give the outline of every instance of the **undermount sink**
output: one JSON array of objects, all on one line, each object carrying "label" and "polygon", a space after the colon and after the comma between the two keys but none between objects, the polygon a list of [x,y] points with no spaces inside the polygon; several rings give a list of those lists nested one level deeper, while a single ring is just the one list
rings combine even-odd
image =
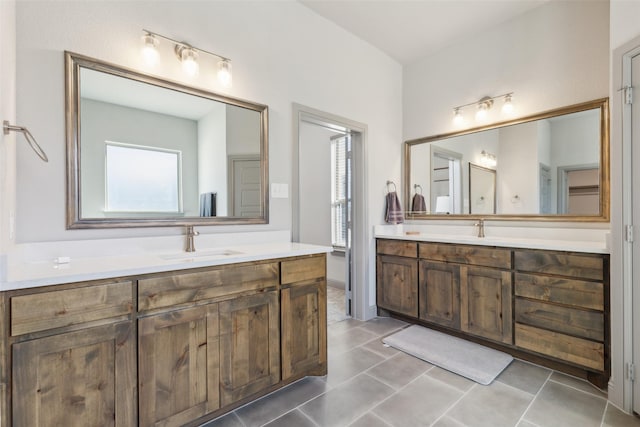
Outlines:
[{"label": "undermount sink", "polygon": [[211,250],[207,250],[192,252],[183,252],[179,253],[171,254],[160,255],[160,258],[167,260],[190,260],[199,258],[216,257],[225,257],[235,255],[240,255],[244,254],[243,252],[234,250],[224,249],[213,249]]}]

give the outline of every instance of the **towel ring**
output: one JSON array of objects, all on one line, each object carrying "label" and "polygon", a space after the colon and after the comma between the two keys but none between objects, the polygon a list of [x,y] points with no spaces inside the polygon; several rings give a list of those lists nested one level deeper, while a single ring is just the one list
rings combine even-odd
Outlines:
[{"label": "towel ring", "polygon": [[11,125],[6,119],[3,123],[3,131],[4,135],[8,135],[10,131],[22,132],[25,138],[31,147],[35,152],[44,162],[48,162],[48,158],[46,154],[26,127]]},{"label": "towel ring", "polygon": [[386,182],[387,186],[387,191],[390,192],[392,191],[389,188],[390,185],[393,185],[393,191],[397,191],[397,189],[395,183],[392,181],[389,180]]},{"label": "towel ring", "polygon": [[[423,190],[421,186],[422,185],[416,184],[414,184],[414,188],[415,192],[421,195],[423,194]],[[418,193],[417,189],[418,190],[419,188],[420,192]]]}]

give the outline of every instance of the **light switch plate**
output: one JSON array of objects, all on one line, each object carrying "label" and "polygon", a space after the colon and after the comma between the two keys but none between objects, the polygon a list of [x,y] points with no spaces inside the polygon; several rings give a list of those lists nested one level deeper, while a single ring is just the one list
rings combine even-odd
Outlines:
[{"label": "light switch plate", "polygon": [[285,198],[285,199],[289,197],[289,188],[288,184],[284,183],[272,183],[271,186],[271,194],[272,198]]}]

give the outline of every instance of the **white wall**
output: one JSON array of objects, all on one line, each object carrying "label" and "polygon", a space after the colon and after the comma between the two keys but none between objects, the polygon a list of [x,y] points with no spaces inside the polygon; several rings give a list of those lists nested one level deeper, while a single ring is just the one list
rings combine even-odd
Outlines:
[{"label": "white wall", "polygon": [[[15,125],[15,104],[16,92],[15,83],[16,79],[15,58],[16,51],[15,42],[15,0],[0,1],[0,120],[6,120]],[[6,278],[6,269],[5,265],[7,253],[11,250],[13,243],[13,237],[10,232],[10,218],[15,209],[15,152],[16,134],[12,133],[8,135],[0,134],[0,282]]]},{"label": "white wall", "polygon": [[[34,155],[22,147],[18,154],[18,240],[24,242],[166,235],[183,231],[174,229],[92,230],[65,231],[64,94],[63,51],[68,50],[136,69],[145,69],[140,54],[141,29],[146,28],[227,56],[233,60],[233,88],[225,92],[230,95],[269,105],[270,129],[270,182],[291,184],[292,162],[292,101],[368,124],[367,159],[367,179],[371,189],[366,229],[382,221],[385,181],[390,178],[400,182],[401,100],[401,66],[392,59],[296,2],[194,2],[172,1],[160,2],[126,1],[120,2],[30,1],[17,4],[17,66],[19,75],[17,107],[19,119],[30,127],[52,160],[45,168]],[[273,199],[270,203],[270,224],[249,226],[198,227],[205,233],[291,229],[291,205],[289,199]],[[198,78],[190,81],[184,77],[173,54],[162,56],[161,68],[151,70],[155,74],[184,83],[222,92],[203,64]],[[373,240],[369,235],[370,251],[369,259],[373,257]],[[35,193],[43,195],[35,201],[31,195]],[[47,215],[42,215],[42,205],[47,206]]]},{"label": "white wall", "polygon": [[210,192],[216,193],[216,216],[226,216],[228,204],[227,191],[227,138],[226,116],[227,112],[226,106],[221,103],[215,103],[210,112],[198,121],[198,178],[199,194]]},{"label": "white wall", "polygon": [[[609,2],[605,1],[573,2],[551,2],[474,37],[451,46],[404,69],[403,103],[404,139],[410,139],[454,131],[451,112],[456,106],[476,101],[483,97],[513,92],[517,116],[521,117],[556,108],[608,96],[608,58],[609,54],[608,31]],[[489,123],[505,120],[499,115],[500,107],[497,102],[489,116]]]}]

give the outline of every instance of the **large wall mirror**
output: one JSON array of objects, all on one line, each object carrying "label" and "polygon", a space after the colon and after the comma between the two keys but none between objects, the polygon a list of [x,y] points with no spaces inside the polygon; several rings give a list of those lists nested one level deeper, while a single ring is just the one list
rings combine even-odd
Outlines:
[{"label": "large wall mirror", "polygon": [[[608,99],[600,99],[519,119],[464,131],[405,141],[404,196],[408,217],[414,219],[442,219],[444,214],[449,218],[492,217],[499,219],[553,220],[558,221],[609,221],[609,134]],[[413,196],[421,192],[425,199],[426,211],[411,211]]]},{"label": "large wall mirror", "polygon": [[228,97],[175,83],[76,54],[66,52],[67,154],[67,228],[98,228],[183,225],[255,224],[268,222],[268,126],[267,106]]}]

